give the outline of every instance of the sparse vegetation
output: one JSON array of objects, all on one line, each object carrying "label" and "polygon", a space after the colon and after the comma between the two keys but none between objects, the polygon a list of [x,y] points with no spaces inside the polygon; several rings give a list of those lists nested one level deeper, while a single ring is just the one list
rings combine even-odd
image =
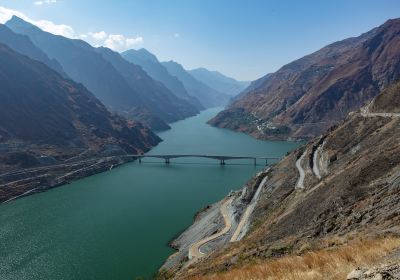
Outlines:
[{"label": "sparse vegetation", "polygon": [[331,279],[333,280],[346,279],[347,274],[359,266],[369,266],[377,263],[384,257],[400,247],[400,238],[395,238],[389,237],[385,238],[372,240],[358,240],[345,245],[314,251],[309,251],[301,255],[290,255],[275,259],[265,260],[259,263],[250,265],[222,273],[193,278],[195,280],[212,280],[216,279],[229,280],[261,279],[276,280],[282,279],[289,280],[295,280],[300,279],[304,280],[323,279]]}]

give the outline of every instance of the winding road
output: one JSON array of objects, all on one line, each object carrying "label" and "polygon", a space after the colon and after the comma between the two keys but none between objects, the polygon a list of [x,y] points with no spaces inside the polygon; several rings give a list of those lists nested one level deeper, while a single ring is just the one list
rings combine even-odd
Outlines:
[{"label": "winding road", "polygon": [[372,102],[367,105],[361,108],[360,111],[362,116],[365,117],[377,117],[375,116],[384,117],[388,117],[392,118],[396,117],[400,117],[400,113],[395,113],[379,112],[371,113],[370,110],[371,105],[372,107]]},{"label": "winding road", "polygon": [[[383,112],[371,113],[370,110],[372,103],[371,103],[360,109],[360,112],[361,116],[366,117],[381,117],[396,118],[400,117],[400,113],[391,113]],[[319,145],[319,146],[315,151],[313,155],[313,168],[312,170],[314,174],[318,179],[322,178],[320,171],[321,159],[318,159],[318,155],[320,155],[323,149],[325,142],[324,142]],[[306,154],[307,150],[302,154],[302,155],[296,162],[296,166],[300,175],[295,187],[295,189],[303,189],[304,187],[305,172],[303,168],[302,167],[302,162]]]},{"label": "winding road", "polygon": [[[313,157],[313,172],[315,176],[319,179],[323,178],[322,177],[320,172],[320,168],[322,157],[322,152],[325,142],[324,140],[318,147],[315,151]],[[318,155],[321,155],[319,159],[318,160]]]},{"label": "winding road", "polygon": [[220,210],[221,214],[223,217],[225,225],[223,229],[219,232],[212,235],[195,243],[190,246],[189,251],[189,259],[198,258],[204,256],[204,253],[200,250],[203,245],[229,232],[232,226],[232,223],[231,218],[229,212],[229,208],[234,198],[230,198],[227,200],[221,205]]},{"label": "winding road", "polygon": [[301,165],[302,162],[307,152],[307,150],[305,150],[301,156],[296,162],[296,166],[298,170],[299,174],[300,175],[295,187],[295,189],[303,189],[304,187],[305,172]]},{"label": "winding road", "polygon": [[242,216],[240,221],[235,231],[230,240],[230,242],[235,242],[240,240],[243,235],[242,234],[243,229],[247,223],[247,222],[255,207],[260,193],[266,182],[268,177],[267,176],[263,178],[263,179],[259,185],[250,203],[247,207],[243,215]]}]

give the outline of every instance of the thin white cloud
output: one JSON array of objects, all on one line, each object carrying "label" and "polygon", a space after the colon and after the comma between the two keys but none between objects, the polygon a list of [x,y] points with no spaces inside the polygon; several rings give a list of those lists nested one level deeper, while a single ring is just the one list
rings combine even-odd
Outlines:
[{"label": "thin white cloud", "polygon": [[105,40],[107,37],[108,36],[106,32],[105,31],[101,31],[99,32],[90,32],[87,34],[93,38],[93,39],[98,40]]},{"label": "thin white cloud", "polygon": [[126,38],[125,36],[117,34],[110,34],[106,40],[104,42],[104,46],[117,51],[123,51],[138,45],[142,44],[144,41],[142,37],[130,38]]},{"label": "thin white cloud", "polygon": [[180,38],[180,34],[178,33],[174,33],[173,37],[174,35],[174,38]]},{"label": "thin white cloud", "polygon": [[36,1],[35,0],[34,5],[39,6],[46,5],[46,4],[48,5],[57,3],[57,0],[44,0],[40,1]]},{"label": "thin white cloud", "polygon": [[14,15],[19,17],[28,22],[37,26],[43,30],[57,35],[61,35],[70,38],[75,38],[75,34],[74,30],[71,26],[63,24],[56,24],[50,21],[46,20],[34,20],[28,17],[24,14],[18,11],[10,9],[3,7],[0,6],[0,23],[4,23],[8,21]]},{"label": "thin white cloud", "polygon": [[[4,23],[8,21],[14,15],[19,17],[28,22],[37,26],[43,30],[49,32],[53,34],[75,39],[75,38],[79,38],[86,41],[96,47],[103,46],[107,47],[116,51],[124,51],[128,49],[144,43],[144,39],[140,36],[134,37],[129,37],[119,34],[108,34],[104,31],[94,32],[90,32],[83,34],[77,35],[72,27],[68,25],[62,24],[56,24],[50,21],[46,20],[34,20],[30,18],[24,14],[18,11],[10,9],[0,6],[0,23]],[[51,1],[57,1],[55,0],[48,0]]]},{"label": "thin white cloud", "polygon": [[84,34],[79,35],[81,38],[86,40],[91,43],[95,46],[103,46],[107,47],[116,51],[123,51],[133,47],[144,43],[143,37],[139,36],[132,38],[130,38],[120,34],[107,34],[104,30],[99,32],[91,32]]}]

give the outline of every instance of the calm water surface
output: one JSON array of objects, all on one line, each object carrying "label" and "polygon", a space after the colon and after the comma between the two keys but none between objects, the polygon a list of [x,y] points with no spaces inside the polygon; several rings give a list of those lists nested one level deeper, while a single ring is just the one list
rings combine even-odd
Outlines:
[{"label": "calm water surface", "polygon": [[[250,160],[226,162],[229,164],[222,168],[217,161],[205,159],[174,159],[168,167],[159,159],[145,159],[142,164],[132,163],[124,165],[113,170],[77,181],[69,185],[17,200],[11,203],[0,205],[0,279],[5,280],[18,279],[43,279],[47,280],[66,279],[134,279],[140,276],[150,278],[173,251],[168,245],[169,241],[181,231],[191,224],[193,216],[197,210],[220,199],[233,189],[238,189],[253,175],[264,166],[260,163],[256,168]],[[164,141],[150,152],[154,154],[169,154],[173,153],[260,156],[281,156],[298,146],[296,142],[258,141],[246,135],[208,126],[205,122],[217,113],[219,109],[210,109],[197,116],[173,124],[171,130],[159,134]]]}]

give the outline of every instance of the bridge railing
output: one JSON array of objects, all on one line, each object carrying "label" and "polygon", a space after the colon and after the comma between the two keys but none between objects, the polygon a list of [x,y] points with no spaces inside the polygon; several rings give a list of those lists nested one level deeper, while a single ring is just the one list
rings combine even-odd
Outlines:
[{"label": "bridge railing", "polygon": [[205,158],[218,160],[220,163],[220,165],[226,165],[225,161],[230,160],[249,159],[253,161],[255,166],[256,164],[257,166],[257,160],[261,160],[265,161],[265,164],[268,165],[268,160],[280,160],[280,158],[278,157],[265,157],[243,156],[238,156],[216,155],[208,155],[186,154],[168,154],[164,155],[154,154],[145,154],[141,155],[127,155],[127,157],[133,157],[139,160],[139,163],[141,163],[142,158],[159,158],[164,160],[166,164],[170,164],[171,160],[171,159],[178,158]]}]

